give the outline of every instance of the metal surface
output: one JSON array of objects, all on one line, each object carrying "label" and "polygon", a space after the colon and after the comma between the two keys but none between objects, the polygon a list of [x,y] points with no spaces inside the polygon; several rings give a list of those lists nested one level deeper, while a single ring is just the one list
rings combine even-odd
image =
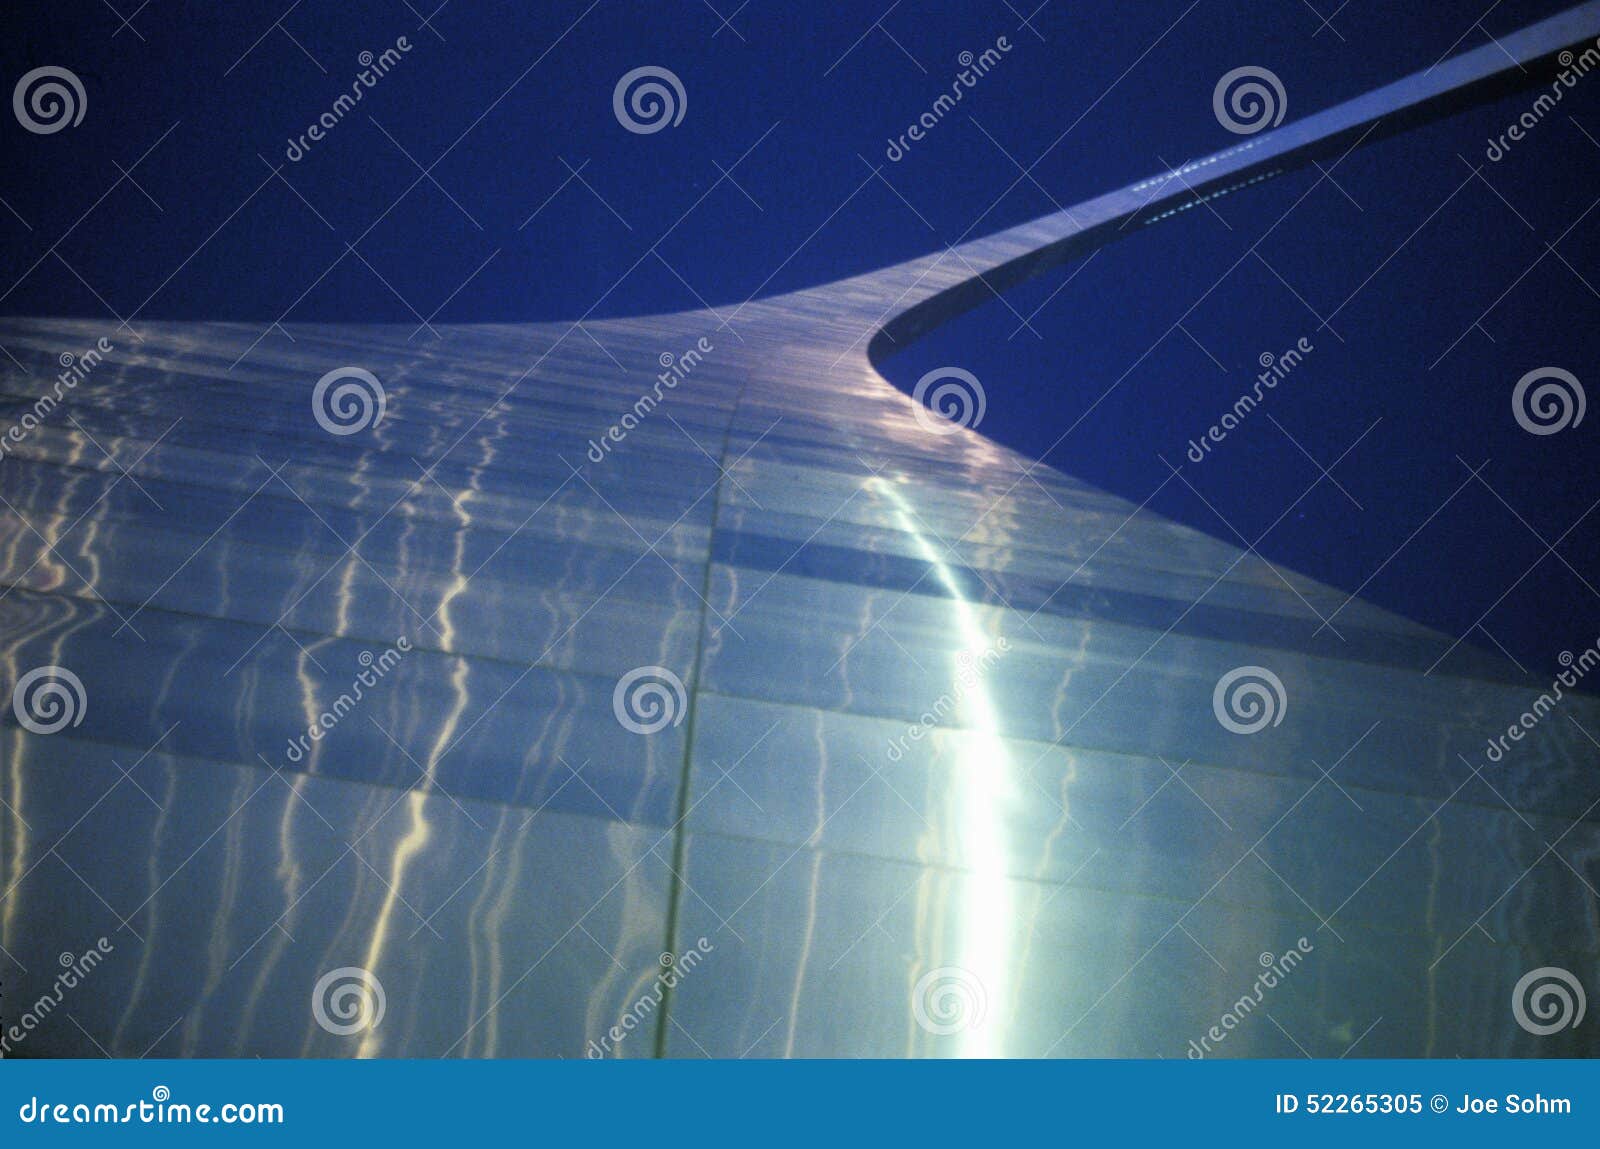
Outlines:
[{"label": "metal surface", "polygon": [[[1590,5],[1197,164],[964,247],[840,283],[719,311],[578,324],[449,327],[425,347],[399,328],[141,323],[140,336],[80,321],[0,320],[21,365],[3,373],[5,422],[19,426],[61,365],[105,336],[114,350],[7,450],[0,471],[0,681],[8,695],[35,667],[65,667],[82,682],[73,725],[35,734],[8,705],[0,731],[0,961],[9,1006],[46,994],[63,963],[105,937],[109,952],[12,1051],[26,1055],[386,1056],[1185,1055],[1299,940],[1303,959],[1207,1053],[1219,1056],[1593,1054],[1595,1025],[1538,1039],[1512,1018],[1512,988],[1527,970],[1558,965],[1600,986],[1600,790],[1595,699],[1570,697],[1497,764],[1484,745],[1531,704],[1492,658],[1132,505],[930,417],[877,374],[873,360],[1003,287],[1108,240],[1126,224],[1525,82],[1554,51],[1600,32],[1600,5]],[[340,436],[312,417],[312,386],[345,365],[382,381],[382,420]],[[1212,705],[1219,679],[1243,666],[1265,667],[1283,684],[1277,724],[1246,735],[1226,729]],[[325,975],[348,967],[383,987],[383,1019],[350,1035],[326,1022]],[[659,713],[619,717],[618,684],[640,667],[667,683]],[[657,391],[651,379],[703,341],[689,371]]]}]

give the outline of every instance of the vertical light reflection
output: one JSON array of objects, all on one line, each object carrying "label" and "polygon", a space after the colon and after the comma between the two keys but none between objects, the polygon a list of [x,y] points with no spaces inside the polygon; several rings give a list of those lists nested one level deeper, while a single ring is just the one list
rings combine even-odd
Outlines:
[{"label": "vertical light reflection", "polygon": [[[807,887],[805,928],[790,1001],[788,1034],[785,1043],[784,1058],[794,1058],[796,1054],[803,985],[815,943],[819,917],[819,904],[821,892],[823,853],[819,849],[813,854],[811,872]],[[822,832],[827,822],[826,799],[830,760],[821,722],[812,725],[812,740],[819,768],[813,788],[815,825],[806,840],[820,845]]]},{"label": "vertical light reflection", "polygon": [[[28,872],[27,859],[30,844],[22,812],[25,804],[23,780],[25,744],[23,730],[17,726],[8,735],[11,749],[4,759],[8,775],[7,822],[10,830],[11,854],[9,863],[0,872],[0,944],[4,944],[9,953],[19,948],[15,932],[17,913],[21,900],[20,887],[23,875]],[[17,673],[8,673],[6,681],[16,682]]]},{"label": "vertical light reflection", "polygon": [[[246,818],[231,815],[223,842],[223,871],[217,898],[217,908],[208,940],[205,980],[184,1023],[182,1049],[186,1056],[202,1048],[208,1034],[204,1019],[206,1009],[230,970],[229,924],[240,905],[239,893],[245,878],[247,845]],[[219,617],[232,617],[232,606],[230,574],[234,569],[232,559],[233,543],[226,535],[215,540],[218,549],[214,560],[218,578],[216,608]],[[237,815],[251,796],[249,776],[240,776],[236,782],[232,799],[226,807]],[[246,699],[234,711],[237,727],[243,730],[250,721],[254,711]],[[155,706],[159,710],[171,691],[175,676],[170,672]],[[174,671],[180,670],[184,663],[180,661],[174,664]],[[170,794],[167,802],[176,802],[175,794]]]},{"label": "vertical light reflection", "polygon": [[[171,874],[163,878],[162,861],[169,825],[178,806],[179,774],[176,764],[164,750],[161,758],[166,783],[146,854],[146,879],[150,893],[144,905],[144,930],[137,970],[113,1039],[112,1048],[119,1051],[125,1047],[126,1033],[136,1022],[152,978],[160,979],[161,967],[159,949],[162,932],[164,902],[159,895]],[[150,708],[151,728],[159,728],[175,687],[191,679],[183,673],[195,656],[201,633],[197,628],[188,628],[181,633],[181,649],[172,656]]]},{"label": "vertical light reflection", "polygon": [[[959,1056],[976,1058],[1000,1056],[1011,994],[1013,910],[1012,886],[1007,874],[1008,844],[1005,825],[1006,810],[1015,800],[1014,765],[1000,733],[997,709],[983,681],[975,677],[961,701],[961,714],[973,737],[951,743],[962,748],[954,766],[953,785],[945,801],[961,864],[968,872],[961,906],[956,955],[951,961],[979,980],[989,1007],[983,1022],[959,1033]],[[951,658],[955,682],[982,664],[993,643],[951,569],[918,525],[911,505],[893,483],[874,477],[867,484],[888,500],[899,522],[950,597],[953,628],[961,645]]]},{"label": "vertical light reflection", "polygon": [[[406,805],[409,827],[393,850],[384,901],[375,919],[363,968],[377,974],[393,926],[392,919],[411,860],[423,851],[434,833],[426,812],[440,761],[450,748],[469,701],[469,663],[465,657],[456,656],[450,677],[454,699],[451,710],[442,724],[422,770],[424,775],[407,794]],[[469,565],[465,551],[472,520],[467,504],[476,492],[475,486],[453,496],[452,508],[459,521],[452,566],[452,580],[443,593],[435,617],[442,651],[457,651],[456,633],[450,610],[456,598],[467,592],[470,576],[462,573]],[[356,1057],[369,1058],[377,1055],[380,1045],[374,1029],[365,1030]]]},{"label": "vertical light reflection", "polygon": [[[38,589],[48,591],[66,586],[67,561],[57,548],[64,548],[65,536],[77,520],[63,528],[80,487],[89,483],[93,472],[81,467],[87,449],[81,439],[74,437],[62,468],[66,476],[52,513],[48,513],[48,537],[30,526],[20,510],[16,512],[25,529],[43,542],[46,548],[39,561],[47,573],[59,558],[59,571],[53,583]],[[12,937],[23,893],[18,887],[29,870],[22,867],[28,846],[21,817],[24,806],[23,754],[13,755],[13,787],[11,802],[18,828],[17,878],[0,895],[6,906],[4,926],[8,950],[19,943]],[[97,624],[107,612],[102,606],[80,610],[73,604],[60,616],[64,626],[50,641],[49,663],[65,666],[74,635]],[[96,552],[93,582],[76,575],[84,583],[89,600],[104,603],[99,591],[98,549],[93,545],[99,537],[100,519],[108,513],[104,508],[90,518],[87,511],[78,518],[87,520],[90,529],[83,548]],[[13,672],[7,680],[15,683],[20,668],[15,661],[36,633],[42,635],[49,622],[33,633],[24,628],[9,652]],[[22,730],[17,730],[20,752]],[[97,500],[90,509],[104,506]]]}]

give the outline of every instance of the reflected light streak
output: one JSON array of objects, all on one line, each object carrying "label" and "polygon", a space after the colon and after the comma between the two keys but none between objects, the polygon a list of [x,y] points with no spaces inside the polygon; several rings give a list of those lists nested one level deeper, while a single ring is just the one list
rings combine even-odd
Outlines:
[{"label": "reflected light streak", "polygon": [[[423,770],[423,776],[405,796],[409,825],[405,834],[395,845],[383,903],[375,918],[363,967],[377,975],[392,930],[395,905],[404,900],[401,893],[409,863],[425,849],[434,833],[426,812],[440,762],[453,745],[456,731],[469,702],[469,662],[458,655],[451,670],[451,686],[454,697],[451,711],[442,723]],[[463,528],[456,533],[452,583],[443,593],[436,614],[441,651],[456,652],[457,646],[451,611],[454,601],[468,590],[470,577],[461,573],[466,567],[467,528],[473,524],[466,505],[476,489],[467,489],[454,496],[452,506]],[[363,1059],[377,1056],[381,1044],[373,1028],[365,1030],[356,1056]]]},{"label": "reflected light streak", "polygon": [[[946,804],[963,863],[968,872],[963,888],[958,948],[954,963],[977,978],[986,998],[986,1014],[977,1024],[958,1033],[959,1056],[977,1058],[1001,1055],[1010,989],[1013,894],[1007,871],[1006,810],[1015,802],[1014,765],[999,731],[997,710],[981,678],[961,700],[962,714],[973,737],[958,742],[963,749],[955,765],[954,784]],[[894,484],[875,477],[867,485],[888,499],[898,520],[949,595],[953,624],[962,645],[951,659],[956,677],[975,666],[993,644],[951,570],[916,523],[914,510]]]}]

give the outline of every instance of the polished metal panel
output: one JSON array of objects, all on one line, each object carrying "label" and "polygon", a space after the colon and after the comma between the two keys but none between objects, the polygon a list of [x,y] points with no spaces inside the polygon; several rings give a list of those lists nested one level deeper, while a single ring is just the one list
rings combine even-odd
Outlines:
[{"label": "polished metal panel", "polygon": [[[141,323],[138,333],[80,321],[1,319],[0,419],[11,428],[0,472],[0,954],[8,1012],[57,995],[9,1050],[20,1055],[370,1056],[1444,1056],[1595,1054],[1595,1025],[1538,1038],[1515,1019],[1512,992],[1526,972],[1555,965],[1600,988],[1600,702],[1571,695],[1504,754],[1488,748],[1534,701],[1503,661],[1140,508],[930,416],[880,376],[873,362],[980,299],[1208,192],[1267,175],[1524,82],[1523,68],[1600,31],[1593,2],[1507,39],[1159,178],[958,249],[827,286],[713,311],[571,324],[444,327],[426,347],[392,327]],[[379,379],[384,403],[348,435],[312,410],[318,379],[348,366]],[[1272,719],[1246,734],[1222,721],[1218,689],[1239,667],[1270,671]],[[106,339],[112,350],[57,403],[39,404],[61,362]],[[57,685],[34,710],[11,693]]]},{"label": "polished metal panel", "polygon": [[[449,797],[442,792],[353,784],[156,752],[136,759],[102,744],[7,730],[8,756],[26,767],[16,792],[28,819],[25,839],[7,844],[25,874],[10,894],[0,926],[23,985],[47,984],[59,973],[58,953],[80,953],[105,936],[112,950],[63,1003],[72,1023],[54,1015],[17,1052],[82,1056],[547,1056],[570,1055],[614,1021],[656,972],[667,891],[667,845],[655,828]],[[311,1022],[314,988],[324,973],[349,966],[377,970],[387,998],[385,1019],[369,1032],[344,1038]],[[648,1037],[617,1046],[621,1055],[648,1055]]]}]

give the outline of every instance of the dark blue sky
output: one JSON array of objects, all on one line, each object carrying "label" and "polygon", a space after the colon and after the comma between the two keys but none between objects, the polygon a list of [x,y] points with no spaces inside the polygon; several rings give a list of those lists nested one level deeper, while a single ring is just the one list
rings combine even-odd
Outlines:
[{"label": "dark blue sky", "polygon": [[[2,116],[0,312],[155,319],[440,322],[570,319],[726,304],[863,271],[1011,225],[1237,142],[1213,116],[1216,79],[1240,64],[1268,67],[1283,80],[1294,119],[1562,9],[1557,3],[1303,3],[935,3],[792,5],[769,0],[654,3],[445,4],[404,0],[223,5],[125,0],[70,0],[6,20],[1,59],[6,91],[30,68],[64,65],[83,79],[88,109],[77,128],[36,136]],[[1366,432],[1342,463],[1260,545],[1267,555],[1450,631],[1510,649],[1539,681],[1600,633],[1600,516],[1589,517],[1597,415],[1558,436],[1531,437],[1511,419],[1510,390],[1527,370],[1558,365],[1594,386],[1600,222],[1600,79],[1590,77],[1514,153],[1487,165],[1483,143],[1528,106],[1523,96],[1357,152],[1291,211],[1254,257],[1222,276],[1319,178],[1296,173],[1127,237],[1066,283],[1071,267],[967,316],[888,365],[906,387],[929,367],[956,362],[983,378],[990,400],[983,431],[1141,502],[1183,464],[1150,505],[1225,538],[1256,538],[1320,472]],[[1316,349],[1259,417],[1196,466],[1182,452],[1249,383],[1258,356],[1306,336]],[[682,124],[647,136],[625,131],[611,110],[615,81],[641,64],[673,70],[688,95]],[[898,164],[883,149],[952,82],[962,51],[979,52],[1004,34],[1014,47],[953,114]],[[412,50],[298,163],[284,150],[357,79],[361,52],[379,53],[404,35]],[[1055,443],[1115,383],[1103,405]]]}]

